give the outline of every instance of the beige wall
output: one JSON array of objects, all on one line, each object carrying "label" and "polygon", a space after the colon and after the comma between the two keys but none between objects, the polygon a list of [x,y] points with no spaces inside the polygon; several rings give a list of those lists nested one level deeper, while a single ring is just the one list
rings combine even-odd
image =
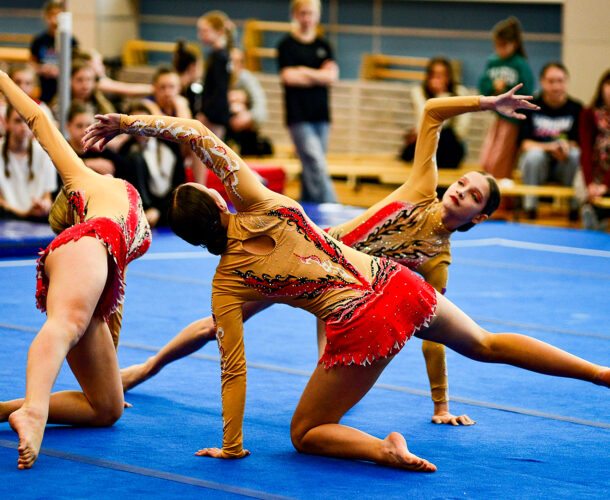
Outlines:
[{"label": "beige wall", "polygon": [[603,72],[610,67],[610,0],[564,0],[563,23],[563,60],[571,74],[570,93],[587,103],[591,100],[596,85]]},{"label": "beige wall", "polygon": [[[598,79],[610,65],[610,0],[537,0],[542,3],[546,2],[563,4],[563,60],[571,74],[570,93],[587,103],[591,98]],[[69,9],[73,14],[73,26],[74,34],[84,46],[97,48],[104,56],[120,56],[125,41],[139,36],[138,23],[139,0],[69,0]]]},{"label": "beige wall", "polygon": [[73,17],[73,32],[83,47],[95,48],[104,56],[116,56],[120,55],[124,44],[127,40],[139,37],[138,20],[138,14],[139,8],[137,0],[70,0],[68,7]]}]

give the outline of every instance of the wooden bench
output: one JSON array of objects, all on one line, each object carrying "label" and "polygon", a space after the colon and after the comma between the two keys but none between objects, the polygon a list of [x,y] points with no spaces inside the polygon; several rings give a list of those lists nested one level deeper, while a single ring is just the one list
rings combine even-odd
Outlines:
[{"label": "wooden bench", "polygon": [[31,57],[30,49],[21,47],[10,47],[0,46],[0,61],[11,63],[24,63],[29,61]]},{"label": "wooden bench", "polygon": [[[133,39],[128,41],[123,45],[122,61],[125,66],[144,66],[148,64],[149,58],[149,53],[154,52],[168,53],[172,54],[175,52],[177,44],[174,42],[161,42]],[[197,53],[200,58],[201,50],[197,44],[188,42],[187,47]]]},{"label": "wooden bench", "polygon": [[[262,59],[277,59],[277,48],[265,46],[265,33],[289,33],[291,29],[291,23],[287,22],[261,21],[254,19],[245,20],[243,31],[242,42],[244,53],[245,67],[251,71],[262,71]],[[323,35],[323,29],[318,25],[318,34]]]},{"label": "wooden bench", "polygon": [[[360,77],[365,80],[393,80],[414,83],[420,83],[425,80],[426,72],[426,68],[430,60],[429,58],[412,57],[380,54],[364,53],[361,58]],[[451,60],[450,63],[452,67],[455,80],[458,83],[461,79],[461,62],[456,60]]]},{"label": "wooden bench", "polygon": [[[354,191],[365,189],[364,184],[371,181],[385,186],[391,190],[403,184],[408,178],[412,168],[410,164],[401,161],[392,156],[368,154],[328,154],[327,159],[327,169],[330,176],[336,180],[344,180],[348,188]],[[574,189],[570,187],[553,185],[545,185],[539,186],[525,185],[518,180],[512,184],[503,183],[499,185],[502,196],[521,197],[530,195],[552,199],[555,205],[560,205],[569,201],[574,197]],[[438,187],[447,188],[462,176],[469,172],[480,169],[477,164],[465,163],[460,169],[438,169]],[[297,179],[301,172],[301,162],[295,157],[274,157],[275,161],[282,164],[289,179],[293,180]],[[606,198],[599,201],[610,208],[610,199]]]},{"label": "wooden bench", "polygon": [[34,37],[29,34],[7,33],[0,33],[0,60],[9,63],[21,63],[28,62],[31,57],[29,47]]}]

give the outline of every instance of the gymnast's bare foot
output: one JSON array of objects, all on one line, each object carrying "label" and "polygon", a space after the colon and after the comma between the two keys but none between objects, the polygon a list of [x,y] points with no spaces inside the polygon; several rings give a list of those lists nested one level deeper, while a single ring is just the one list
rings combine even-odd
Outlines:
[{"label": "gymnast's bare foot", "polygon": [[419,472],[433,472],[437,470],[435,465],[409,452],[405,438],[400,434],[396,432],[392,432],[383,440],[383,450],[388,459],[378,464]]},{"label": "gymnast's bare foot", "polygon": [[31,468],[38,457],[45,428],[46,422],[46,415],[30,408],[22,408],[12,413],[9,417],[9,423],[13,430],[19,434],[19,440],[18,453],[19,451],[18,466],[19,469],[26,469]]},{"label": "gymnast's bare foot", "polygon": [[122,380],[123,391],[126,392],[147,380],[154,375],[152,368],[152,358],[149,358],[146,362],[130,366],[120,371]]}]

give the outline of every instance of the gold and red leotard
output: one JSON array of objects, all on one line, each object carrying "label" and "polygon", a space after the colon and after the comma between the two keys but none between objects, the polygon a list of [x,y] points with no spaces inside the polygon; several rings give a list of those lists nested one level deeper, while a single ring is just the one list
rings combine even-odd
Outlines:
[{"label": "gold and red leotard", "polygon": [[[223,182],[238,213],[230,217],[227,229],[228,243],[218,265],[212,287],[212,308],[215,319],[221,362],[224,434],[223,449],[225,456],[242,456],[242,429],[246,384],[246,365],[244,352],[242,306],[249,301],[281,302],[310,311],[327,324],[328,344],[321,361],[328,367],[334,364],[369,363],[378,358],[395,354],[412,334],[428,322],[436,308],[436,295],[433,289],[419,277],[394,262],[361,253],[335,240],[310,221],[299,204],[264,187],[240,158],[198,121],[155,116],[121,116],[121,132],[161,137],[189,144],[202,160]],[[274,241],[273,250],[263,255],[248,252],[243,242],[264,236]]]},{"label": "gold and red leotard", "polygon": [[100,175],[85,166],[41,108],[15,85],[3,72],[0,76],[0,89],[26,122],[55,165],[64,183],[62,193],[54,203],[49,219],[55,232],[61,232],[40,255],[38,262],[36,299],[38,308],[45,310],[48,285],[48,280],[44,272],[44,261],[51,251],[64,244],[85,236],[94,237],[104,243],[115,265],[108,271],[112,273],[111,284],[100,299],[96,312],[109,324],[115,345],[118,343],[124,287],[125,268],[130,261],[145,253],[149,246],[151,238],[150,229],[142,208],[139,195],[131,185],[122,180]]},{"label": "gold and red leotard", "polygon": [[[354,219],[328,230],[329,234],[355,249],[371,255],[389,258],[417,272],[440,293],[445,293],[448,277],[448,267],[451,263],[450,242],[451,231],[444,226],[441,217],[441,204],[435,196],[438,176],[435,159],[439,135],[443,121],[462,113],[480,110],[479,97],[452,97],[427,100],[423,116],[411,174],[405,183],[391,194]],[[434,402],[448,402],[448,389],[444,345],[425,341],[423,346]]]}]

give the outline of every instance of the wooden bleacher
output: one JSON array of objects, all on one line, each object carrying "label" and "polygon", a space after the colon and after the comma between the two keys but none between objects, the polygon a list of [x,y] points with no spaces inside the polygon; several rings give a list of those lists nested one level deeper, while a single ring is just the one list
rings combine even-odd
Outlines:
[{"label": "wooden bleacher", "polygon": [[[353,80],[341,80],[331,88],[331,131],[329,139],[329,153],[346,154],[355,157],[359,155],[373,155],[391,157],[397,156],[403,145],[404,132],[415,125],[415,118],[411,98],[411,88],[408,84],[393,82]],[[275,146],[290,147],[291,141],[284,122],[283,90],[277,74],[256,73],[265,92],[268,103],[268,119],[262,128],[262,134],[271,138]],[[467,162],[475,163],[479,155],[484,135],[494,116],[488,112],[473,114],[467,144],[468,153]]]},{"label": "wooden bleacher", "polygon": [[[149,53],[154,52],[169,53],[174,54],[177,44],[174,42],[161,42],[133,39],[127,41],[123,47],[122,58],[123,65],[128,67],[135,66],[146,66],[149,62]],[[199,45],[195,43],[187,43],[188,48],[194,50],[197,54],[201,55],[201,51]]]},{"label": "wooden bleacher", "polygon": [[[411,173],[411,164],[397,160],[394,156],[373,154],[356,155],[342,154],[328,154],[327,159],[327,166],[329,174],[335,182],[345,183],[344,194],[347,188],[355,193],[366,191],[374,183],[386,189],[375,189],[376,193],[388,194],[394,189],[405,182]],[[574,197],[574,189],[571,187],[552,185],[534,186],[522,184],[518,179],[513,184],[499,183],[502,196],[520,197],[531,195],[552,199],[554,206],[559,207],[566,205],[568,201]],[[471,171],[480,169],[476,163],[465,163],[458,169],[438,169],[438,186],[442,188],[448,187],[463,175]],[[271,160],[283,166],[289,180],[297,180],[301,171],[300,161],[294,156],[281,156],[274,156]],[[372,204],[370,198],[365,196],[362,201],[363,206]],[[602,199],[600,203],[606,203],[610,207],[610,199]],[[261,162],[260,158],[247,159],[256,162]],[[383,197],[379,195],[374,201]]]},{"label": "wooden bleacher", "polygon": [[[429,58],[413,57],[369,53],[362,54],[360,70],[360,78],[366,80],[401,81],[411,83],[421,83],[425,80],[426,72],[426,68],[430,60]],[[454,78],[456,83],[461,81],[461,62],[457,60],[451,60],[450,63],[452,67]]]},{"label": "wooden bleacher", "polygon": [[[367,206],[382,198],[406,180],[411,166],[396,159],[403,143],[403,133],[416,124],[411,101],[411,84],[376,79],[372,80],[341,80],[331,88],[331,131],[329,140],[328,169],[336,184],[342,202]],[[277,154],[267,159],[253,158],[252,162],[269,161],[283,166],[290,181],[296,186],[301,166],[294,153],[291,141],[284,122],[283,92],[278,74],[256,73],[267,96],[269,115],[260,132],[272,140]],[[466,172],[479,169],[477,162],[484,135],[493,118],[492,112],[473,113],[467,141],[468,155],[461,170],[439,170],[439,187],[447,187]],[[289,23],[248,21],[244,34],[244,43],[249,40],[249,68],[260,68],[262,58],[276,58],[276,52],[270,48],[260,46],[265,31],[285,32],[290,28]],[[554,208],[565,207],[574,194],[573,188],[561,186],[525,186],[516,178],[513,185],[501,184],[501,192],[506,196],[520,197],[530,194],[552,198]],[[146,67],[133,66],[125,69],[128,81],[146,81],[154,70]],[[172,44],[158,45],[154,42],[146,42],[143,50],[140,45],[131,45],[139,51],[163,47],[167,52]],[[428,60],[421,60],[422,72]]]},{"label": "wooden bleacher", "polygon": [[0,61],[8,63],[23,63],[29,61],[31,56],[29,48],[30,44],[33,39],[33,36],[28,34],[0,33]]}]

